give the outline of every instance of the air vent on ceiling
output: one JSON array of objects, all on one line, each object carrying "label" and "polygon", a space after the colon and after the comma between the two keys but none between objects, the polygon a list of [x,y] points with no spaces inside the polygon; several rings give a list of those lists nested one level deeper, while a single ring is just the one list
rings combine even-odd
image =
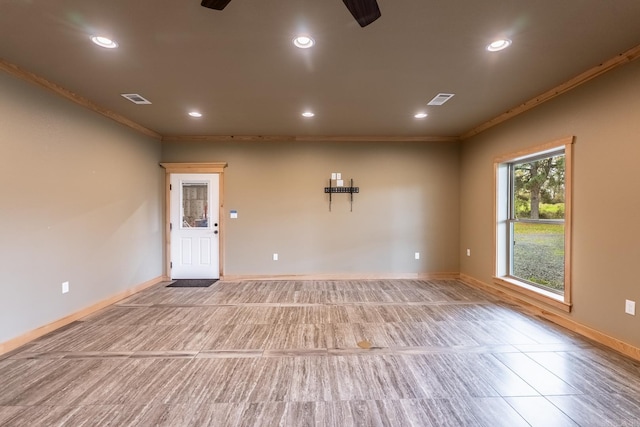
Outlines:
[{"label": "air vent on ceiling", "polygon": [[454,96],[454,94],[446,93],[439,93],[427,104],[430,105],[442,105]]},{"label": "air vent on ceiling", "polygon": [[138,94],[121,94],[123,97],[136,104],[150,104],[152,103],[140,95]]}]

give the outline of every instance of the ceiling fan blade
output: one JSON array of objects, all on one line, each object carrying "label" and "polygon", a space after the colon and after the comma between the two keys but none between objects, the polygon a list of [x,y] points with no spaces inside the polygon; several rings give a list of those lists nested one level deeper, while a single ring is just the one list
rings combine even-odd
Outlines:
[{"label": "ceiling fan blade", "polygon": [[202,0],[201,5],[201,6],[217,10],[223,10],[228,4],[231,0]]},{"label": "ceiling fan blade", "polygon": [[361,27],[365,27],[373,22],[381,16],[381,14],[376,0],[343,0],[344,3]]}]

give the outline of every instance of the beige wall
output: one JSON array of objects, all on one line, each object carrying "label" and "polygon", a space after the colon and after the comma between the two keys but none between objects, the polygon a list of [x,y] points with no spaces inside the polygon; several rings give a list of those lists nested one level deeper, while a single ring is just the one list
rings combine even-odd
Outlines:
[{"label": "beige wall", "polygon": [[[159,142],[140,135],[116,123],[57,96],[4,73],[0,75],[0,344],[50,322],[57,320],[141,283],[162,275],[163,187],[163,171],[158,165],[161,147]],[[63,281],[70,281],[70,293],[62,295],[60,288]]]},{"label": "beige wall", "polygon": [[[493,271],[492,164],[495,156],[569,135],[575,135],[573,297],[572,319],[636,346],[640,346],[640,318],[623,314],[625,298],[640,302],[640,287],[634,266],[640,256],[636,167],[640,156],[640,61],[636,61],[459,145],[448,143],[158,143],[54,95],[4,74],[0,74],[0,290],[0,343],[82,309],[94,303],[162,274],[163,174],[157,162],[226,161],[225,274],[232,275],[323,274],[395,275],[459,271],[490,284]],[[350,213],[347,195],[336,194],[332,212],[328,212],[328,196],[322,193],[331,172],[340,172],[361,188]],[[60,291],[61,282],[70,280],[71,292],[63,296]],[[231,208],[239,212],[238,220],[227,219]],[[270,260],[273,252],[281,254],[279,262]],[[472,250],[472,257],[462,255],[467,247]],[[415,261],[413,252],[421,252],[422,258]]]},{"label": "beige wall", "polygon": [[[226,256],[225,275],[349,274],[377,274],[381,275],[450,272],[458,272],[459,235],[458,231],[459,193],[459,148],[457,143],[356,143],[234,142],[230,143],[163,143],[163,158],[164,162],[229,162],[225,174],[225,208],[226,232],[224,236]],[[345,179],[354,178],[354,185],[360,187],[360,193],[354,195],[353,212],[349,211],[348,194],[335,194],[331,213],[324,189],[332,172],[341,172]],[[238,211],[238,219],[227,219],[231,209]],[[421,260],[414,260],[414,252],[421,252]],[[272,261],[272,253],[279,253],[279,261]]]},{"label": "beige wall", "polygon": [[493,157],[569,135],[575,135],[574,158],[573,295],[574,308],[571,317],[575,320],[640,348],[640,311],[636,317],[624,314],[625,298],[640,302],[640,281],[637,268],[640,257],[640,226],[637,220],[640,209],[638,166],[640,159],[640,61],[636,61],[588,83],[527,113],[464,142],[462,146],[461,197],[461,249],[472,248],[472,257],[461,257],[461,272],[490,284],[493,268],[492,166]]}]

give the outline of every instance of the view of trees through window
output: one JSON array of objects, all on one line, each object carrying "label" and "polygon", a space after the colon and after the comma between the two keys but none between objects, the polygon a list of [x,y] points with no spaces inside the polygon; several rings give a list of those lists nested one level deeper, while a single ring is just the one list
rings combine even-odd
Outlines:
[{"label": "view of trees through window", "polygon": [[565,153],[557,153],[544,157],[511,164],[511,213],[510,217],[511,267],[510,275],[554,292],[562,294],[564,290],[564,244],[565,192]]}]

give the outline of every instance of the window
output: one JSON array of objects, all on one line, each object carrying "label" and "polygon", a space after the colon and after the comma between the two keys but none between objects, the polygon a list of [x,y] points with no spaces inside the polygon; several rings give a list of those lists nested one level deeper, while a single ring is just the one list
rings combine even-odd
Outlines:
[{"label": "window", "polygon": [[571,200],[572,136],[524,151],[500,157],[495,161],[496,181],[496,283],[568,311],[571,307],[570,288]]},{"label": "window", "polygon": [[181,228],[208,228],[208,201],[209,193],[208,182],[194,182],[190,181],[186,182],[183,181],[181,194],[182,200],[182,221]]}]

